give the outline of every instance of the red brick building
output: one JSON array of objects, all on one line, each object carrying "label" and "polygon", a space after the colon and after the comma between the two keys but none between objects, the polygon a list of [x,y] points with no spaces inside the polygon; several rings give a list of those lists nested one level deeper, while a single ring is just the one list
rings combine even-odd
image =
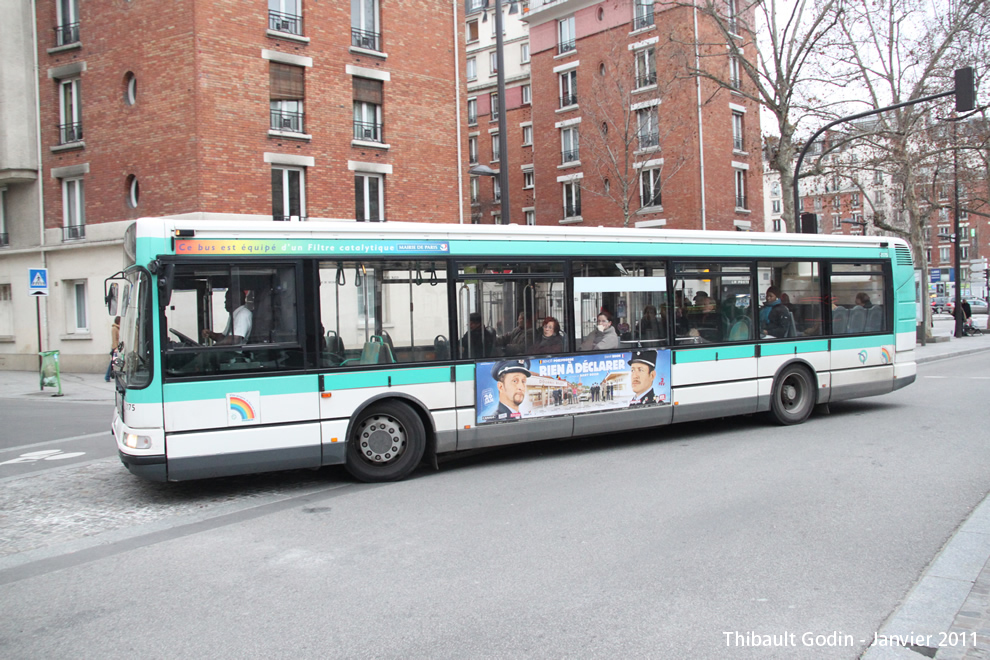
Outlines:
[{"label": "red brick building", "polygon": [[[758,106],[736,91],[746,84],[738,65],[727,53],[716,26],[699,14],[695,32],[695,16],[690,8],[623,0],[557,0],[550,2],[533,1],[525,18],[529,25],[532,82],[536,219],[538,224],[633,225],[691,229],[745,230],[762,228],[763,203]],[[686,75],[699,64],[736,88],[722,90],[715,82]],[[757,57],[751,35],[738,37],[746,57]],[[745,16],[732,18],[738,31],[744,32]]]}]

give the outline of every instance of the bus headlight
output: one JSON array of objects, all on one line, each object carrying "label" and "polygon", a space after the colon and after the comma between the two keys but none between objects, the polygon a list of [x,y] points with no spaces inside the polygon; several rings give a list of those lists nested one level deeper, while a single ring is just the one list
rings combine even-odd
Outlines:
[{"label": "bus headlight", "polygon": [[123,440],[123,444],[127,447],[134,449],[150,449],[152,445],[152,440],[150,436],[139,435],[132,433],[125,433]]}]

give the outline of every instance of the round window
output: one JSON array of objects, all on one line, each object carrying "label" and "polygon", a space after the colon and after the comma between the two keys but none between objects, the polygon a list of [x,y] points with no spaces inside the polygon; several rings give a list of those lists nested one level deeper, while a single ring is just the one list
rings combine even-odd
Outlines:
[{"label": "round window", "polygon": [[136,102],[136,77],[131,71],[126,73],[124,79],[124,99],[127,104],[133,106]]},{"label": "round window", "polygon": [[139,201],[139,183],[137,178],[134,174],[127,176],[127,203],[130,208],[137,208]]}]

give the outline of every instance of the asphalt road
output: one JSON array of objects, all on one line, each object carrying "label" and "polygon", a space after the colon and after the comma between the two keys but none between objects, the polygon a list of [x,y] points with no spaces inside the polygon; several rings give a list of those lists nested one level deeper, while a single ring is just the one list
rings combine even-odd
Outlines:
[{"label": "asphalt road", "polygon": [[[69,657],[440,657],[856,658],[954,530],[990,489],[985,373],[990,375],[990,352],[920,365],[918,383],[889,395],[842,404],[798,427],[775,427],[759,417],[733,418],[627,435],[503,448],[445,462],[438,474],[424,469],[403,483],[369,486],[353,484],[340,469],[170,485],[145,484],[108,461],[9,482],[0,500],[0,527],[29,539],[0,559],[0,655],[6,658]],[[794,634],[795,646],[769,648],[746,645],[753,635]],[[88,515],[93,521],[70,538],[57,534]]]}]

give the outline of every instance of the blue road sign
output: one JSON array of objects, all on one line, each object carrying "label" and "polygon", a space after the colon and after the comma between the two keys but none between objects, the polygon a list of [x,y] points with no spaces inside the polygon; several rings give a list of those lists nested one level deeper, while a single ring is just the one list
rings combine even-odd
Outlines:
[{"label": "blue road sign", "polygon": [[48,272],[47,268],[29,268],[29,291],[31,296],[48,296]]}]

